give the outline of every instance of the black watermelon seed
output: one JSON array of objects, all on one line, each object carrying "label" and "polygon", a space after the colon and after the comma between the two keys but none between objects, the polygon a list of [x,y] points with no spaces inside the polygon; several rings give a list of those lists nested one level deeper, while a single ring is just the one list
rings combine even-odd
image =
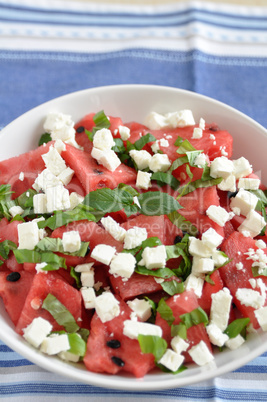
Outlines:
[{"label": "black watermelon seed", "polygon": [[111,348],[113,349],[117,349],[120,348],[121,344],[119,340],[113,339],[108,341],[107,341],[106,345]]},{"label": "black watermelon seed", "polygon": [[77,133],[81,133],[84,132],[84,127],[83,126],[79,126],[76,130]]},{"label": "black watermelon seed", "polygon": [[19,280],[21,276],[19,272],[13,272],[9,274],[8,274],[6,278],[8,280],[6,281],[15,282]]},{"label": "black watermelon seed", "polygon": [[174,244],[179,243],[182,241],[182,236],[178,235],[177,235],[174,240]]},{"label": "black watermelon seed", "polygon": [[103,171],[96,169],[94,169],[94,171],[95,173],[100,175],[103,174]]},{"label": "black watermelon seed", "polygon": [[236,196],[238,192],[239,191],[232,192],[228,191],[227,196],[229,199]]},{"label": "black watermelon seed", "polygon": [[90,252],[90,247],[89,245],[85,254],[86,257]]},{"label": "black watermelon seed", "polygon": [[113,363],[120,367],[122,367],[126,364],[125,363],[123,360],[116,356],[112,356],[111,359]]},{"label": "black watermelon seed", "polygon": [[209,130],[215,132],[219,131],[219,127],[216,125],[210,125],[208,128]]}]

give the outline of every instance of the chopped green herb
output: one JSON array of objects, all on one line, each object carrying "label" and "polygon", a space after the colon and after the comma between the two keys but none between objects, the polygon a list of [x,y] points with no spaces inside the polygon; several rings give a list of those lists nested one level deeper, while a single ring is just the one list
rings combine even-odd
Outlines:
[{"label": "chopped green herb", "polygon": [[192,236],[196,236],[198,232],[197,228],[189,221],[186,220],[184,216],[182,216],[178,211],[174,211],[169,214],[168,213],[168,217],[172,223],[184,232],[186,232]]},{"label": "chopped green herb", "polygon": [[38,146],[40,146],[49,142],[52,141],[51,135],[49,133],[45,133],[43,134],[42,134],[38,143]]},{"label": "chopped green herb", "polygon": [[152,134],[148,133],[147,134],[143,136],[139,139],[133,144],[135,149],[137,150],[141,150],[145,145],[151,142],[156,141],[156,139]]},{"label": "chopped green herb", "polygon": [[152,276],[162,278],[169,278],[173,276],[174,276],[174,272],[168,268],[162,268],[150,270],[143,266],[137,265],[136,269],[135,267],[135,272],[140,273],[138,274]]},{"label": "chopped green herb", "polygon": [[45,251],[59,252],[65,254],[69,254],[81,257],[85,256],[87,252],[89,244],[89,242],[81,242],[81,246],[79,250],[73,253],[68,253],[64,251],[64,249],[62,241],[60,238],[56,238],[46,237],[39,241],[39,242],[36,246],[37,251],[38,250]]},{"label": "chopped green herb", "polygon": [[110,127],[110,122],[108,118],[105,114],[103,110],[101,111],[100,111],[94,115],[93,120],[95,124],[91,132],[87,130],[85,130],[85,132],[87,135],[90,141],[93,141],[94,134],[99,130],[105,128],[109,129],[108,128]]},{"label": "chopped green herb", "polygon": [[7,259],[11,250],[13,250],[17,249],[17,245],[13,242],[9,240],[5,240],[1,242],[0,243],[0,255],[3,259]]},{"label": "chopped green herb", "polygon": [[172,309],[171,309],[163,298],[158,302],[157,312],[160,314],[161,318],[167,321],[167,322],[170,327],[173,323],[175,319]]},{"label": "chopped green herb", "polygon": [[182,282],[177,282],[176,280],[173,280],[169,281],[165,281],[162,283],[161,284],[162,287],[165,292],[172,296],[176,294],[183,293],[184,289],[184,283]]},{"label": "chopped green herb", "polygon": [[187,339],[187,328],[185,324],[181,323],[179,323],[179,324],[171,326],[171,336],[173,337],[178,336],[183,339]]},{"label": "chopped green herb", "polygon": [[250,322],[250,319],[248,318],[240,318],[231,322],[227,327],[224,332],[226,334],[230,337],[228,338],[234,338],[238,335],[242,333]]},{"label": "chopped green herb", "polygon": [[158,185],[162,186],[166,184],[168,185],[175,190],[179,187],[180,183],[171,173],[167,172],[156,172],[152,174],[151,179],[152,180],[156,180]]},{"label": "chopped green herb", "polygon": [[142,353],[150,353],[154,355],[156,363],[157,362],[157,360],[158,362],[165,352],[167,348],[167,342],[162,338],[158,336],[148,335],[138,335],[138,340]]},{"label": "chopped green herb", "polygon": [[186,313],[180,316],[182,323],[184,323],[187,329],[195,325],[197,325],[201,323],[204,323],[204,325],[207,325],[209,321],[208,317],[204,310],[200,307],[199,307],[189,312],[191,313]]}]

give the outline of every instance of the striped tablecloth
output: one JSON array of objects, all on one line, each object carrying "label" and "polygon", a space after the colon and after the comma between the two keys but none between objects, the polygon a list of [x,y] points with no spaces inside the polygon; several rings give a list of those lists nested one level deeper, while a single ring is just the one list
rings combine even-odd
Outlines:
[{"label": "striped tablecloth", "polygon": [[[81,89],[105,85],[130,83],[157,84],[187,89],[213,97],[240,110],[267,127],[267,1],[259,1],[213,2],[145,1],[103,1],[0,0],[0,129],[24,112],[39,104],[58,96]],[[112,402],[120,399],[149,401],[160,400],[169,401],[174,400],[189,401],[193,400],[234,401],[267,401],[267,353],[263,355],[236,371],[209,381],[177,389],[149,392],[116,391],[72,382],[67,379],[45,371],[26,360],[0,342],[0,398],[10,401],[37,401],[86,400],[97,402],[107,398]]]}]

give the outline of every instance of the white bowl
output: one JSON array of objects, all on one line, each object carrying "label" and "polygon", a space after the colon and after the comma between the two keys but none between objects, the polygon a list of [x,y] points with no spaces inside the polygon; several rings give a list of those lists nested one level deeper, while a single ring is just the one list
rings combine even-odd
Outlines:
[{"label": "white bowl", "polygon": [[[263,182],[267,183],[267,169],[265,163],[267,144],[266,130],[260,125],[240,112],[226,105],[214,100],[188,91],[167,87],[140,85],[120,85],[116,86],[101,87],[77,92],[53,100],[39,106],[19,117],[2,130],[0,137],[0,160],[23,153],[37,146],[38,141],[43,130],[42,125],[48,112],[55,111],[70,114],[76,122],[86,114],[104,109],[106,114],[121,117],[124,122],[135,120],[141,123],[150,111],[155,111],[163,113],[184,109],[191,109],[197,122],[201,116],[209,123],[216,122],[220,127],[229,131],[234,139],[234,157],[245,156],[252,164],[256,173],[261,177]],[[126,375],[109,375],[93,373],[86,370],[82,364],[72,364],[66,363],[57,358],[47,356],[42,354],[28,344],[22,337],[15,333],[14,328],[5,310],[2,302],[0,302],[0,338],[11,348],[32,362],[47,370],[69,377],[73,380],[97,386],[125,390],[157,390],[188,385],[215,377],[236,369],[258,356],[267,350],[267,333],[261,332],[249,335],[248,340],[238,349],[233,351],[227,350],[221,353],[216,354],[214,362],[210,365],[199,367],[193,365],[187,370],[177,375],[168,374],[154,371],[146,375],[144,379],[139,379]]]}]

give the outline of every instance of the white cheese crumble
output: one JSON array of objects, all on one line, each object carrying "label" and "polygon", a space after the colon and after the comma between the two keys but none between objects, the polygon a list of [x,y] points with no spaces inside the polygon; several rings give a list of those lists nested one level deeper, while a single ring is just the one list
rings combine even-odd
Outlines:
[{"label": "white cheese crumble", "polygon": [[126,230],[120,226],[120,224],[115,221],[112,217],[108,216],[107,217],[103,217],[100,221],[102,225],[103,225],[105,229],[112,237],[118,241],[123,242],[124,238],[125,238]]},{"label": "white cheese crumble", "polygon": [[151,315],[151,306],[149,302],[147,300],[135,298],[131,301],[127,301],[128,306],[131,308],[131,309],[142,322],[147,321]]},{"label": "white cheese crumble", "polygon": [[248,307],[252,307],[256,309],[263,307],[265,300],[265,296],[262,295],[262,294],[255,290],[247,288],[239,288],[236,292],[235,296],[241,303],[242,304]]},{"label": "white cheese crumble", "polygon": [[142,170],[147,168],[149,167],[149,163],[152,157],[152,155],[148,152],[145,150],[130,150],[129,153],[130,156],[134,161],[137,166],[138,170]]},{"label": "white cheese crumble", "polygon": [[130,278],[134,272],[136,261],[135,257],[132,254],[128,253],[117,253],[112,259],[110,264],[109,273],[115,276],[115,277],[119,276],[125,278]]},{"label": "white cheese crumble", "polygon": [[153,335],[161,337],[162,335],[162,329],[160,326],[148,323],[135,321],[131,320],[125,320],[123,324],[123,334],[128,337],[132,339],[137,339],[139,334],[144,335]]},{"label": "white cheese crumble", "polygon": [[80,235],[78,231],[69,231],[63,233],[62,242],[63,248],[65,252],[73,253],[79,250],[81,246],[81,240]]},{"label": "white cheese crumble", "polygon": [[107,291],[96,297],[95,302],[95,308],[96,312],[100,319],[103,323],[110,321],[114,318],[118,316],[120,313],[120,309],[119,302],[111,292]]},{"label": "white cheese crumble", "polygon": [[182,364],[184,360],[184,356],[181,356],[183,355],[177,353],[170,349],[167,349],[161,358],[158,362],[160,364],[161,364],[170,370],[174,372],[178,370],[178,369]]},{"label": "white cheese crumble", "polygon": [[147,239],[147,230],[144,228],[138,227],[136,226],[132,228],[127,230],[125,235],[124,242],[124,248],[127,249],[131,249],[141,245],[142,242]]},{"label": "white cheese crumble", "polygon": [[152,173],[144,172],[140,170],[138,170],[136,181],[136,186],[139,188],[147,190],[148,189],[151,187],[152,187],[151,180]]},{"label": "white cheese crumble", "polygon": [[116,248],[105,244],[97,244],[99,245],[95,246],[91,253],[91,257],[97,261],[98,261],[106,265],[109,265],[112,259],[116,252]]},{"label": "white cheese crumble", "polygon": [[204,341],[202,339],[198,344],[192,347],[191,348],[188,352],[190,355],[192,359],[197,365],[202,366],[212,361],[214,358],[213,354],[210,351],[208,347]]},{"label": "white cheese crumble", "polygon": [[52,330],[52,326],[49,321],[46,320],[40,317],[37,317],[25,328],[23,330],[24,333],[23,336],[30,344],[37,348],[39,347],[46,337]]},{"label": "white cheese crumble", "polygon": [[166,253],[166,249],[164,245],[159,245],[161,246],[151,247],[145,247],[145,248],[142,254],[142,258],[147,269],[162,268],[164,268],[166,264],[167,255]]},{"label": "white cheese crumble", "polygon": [[170,128],[183,127],[188,126],[195,125],[195,121],[191,110],[186,109],[175,112],[168,113],[164,115],[160,114],[156,112],[151,112],[146,118],[144,123],[149,129],[153,130],[170,127]]},{"label": "white cheese crumble", "polygon": [[227,221],[229,221],[233,216],[232,214],[227,212],[223,207],[219,206],[212,205],[207,209],[206,213],[208,217],[220,226],[223,227]]},{"label": "white cheese crumble", "polygon": [[223,288],[223,289],[211,295],[212,300],[210,314],[210,324],[215,324],[221,331],[225,330],[228,324],[229,317],[231,306],[232,301],[232,297],[228,288]]}]

